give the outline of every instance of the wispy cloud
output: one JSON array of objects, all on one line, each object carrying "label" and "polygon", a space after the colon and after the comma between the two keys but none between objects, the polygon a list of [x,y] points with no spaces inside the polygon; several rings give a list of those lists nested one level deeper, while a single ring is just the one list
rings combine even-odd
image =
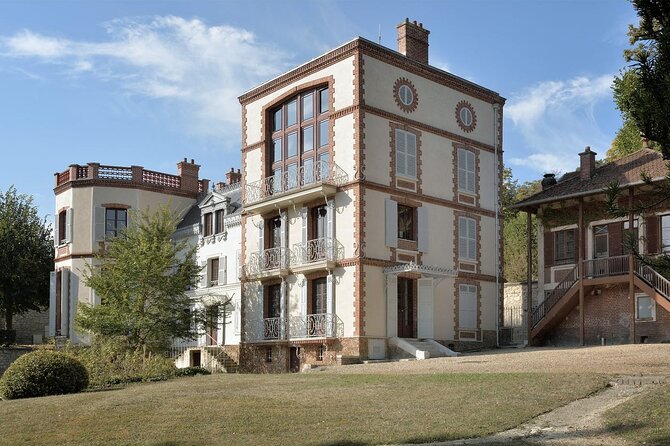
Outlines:
[{"label": "wispy cloud", "polygon": [[605,149],[610,143],[609,139],[599,128],[595,111],[598,104],[605,100],[611,100],[612,75],[603,75],[598,77],[580,77],[563,81],[544,81],[511,98],[505,109],[506,115],[515,130],[519,131],[527,147],[532,148],[526,156],[509,159],[512,165],[525,166],[541,171],[569,171],[575,167],[576,152],[588,145]]},{"label": "wispy cloud", "polygon": [[290,66],[290,55],[270,44],[257,41],[254,34],[244,29],[223,25],[211,26],[198,19],[188,19],[172,16],[160,16],[146,19],[119,19],[104,24],[108,37],[101,41],[79,41],[42,35],[30,30],[24,30],[14,35],[0,37],[0,56],[13,59],[15,64],[25,59],[60,65],[66,68],[60,75],[90,77],[112,84],[125,93],[155,100],[171,101],[174,106],[180,107],[179,115],[188,117],[187,124],[196,132],[210,136],[238,138],[240,114],[237,96],[252,86],[273,77]]}]

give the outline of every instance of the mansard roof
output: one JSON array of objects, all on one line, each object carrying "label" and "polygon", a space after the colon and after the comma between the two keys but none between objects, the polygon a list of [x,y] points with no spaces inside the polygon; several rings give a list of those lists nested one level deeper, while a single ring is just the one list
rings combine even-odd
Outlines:
[{"label": "mansard roof", "polygon": [[669,174],[668,163],[662,156],[660,152],[645,148],[631,154],[596,168],[592,176],[587,179],[581,178],[579,170],[567,173],[560,178],[557,183],[513,205],[513,209],[531,210],[543,204],[565,200],[569,198],[573,198],[601,193],[612,183],[617,183],[622,187],[642,183],[641,174],[645,173],[655,180],[660,180]]},{"label": "mansard roof", "polygon": [[211,190],[198,202],[193,205],[181,220],[177,227],[178,230],[184,228],[200,224],[201,212],[201,207],[214,203],[220,202],[228,198],[230,198],[229,209],[225,217],[227,218],[242,214],[241,182],[231,185],[227,186],[221,190]]}]

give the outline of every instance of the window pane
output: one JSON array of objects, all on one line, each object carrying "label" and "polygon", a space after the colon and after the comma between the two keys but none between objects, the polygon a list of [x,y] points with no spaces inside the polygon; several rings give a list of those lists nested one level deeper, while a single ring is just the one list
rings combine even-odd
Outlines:
[{"label": "window pane", "polygon": [[298,169],[297,164],[290,164],[287,168],[287,175],[288,187],[289,189],[294,188],[298,186]]},{"label": "window pane", "polygon": [[314,182],[315,178],[314,167],[314,163],[313,158],[308,158],[303,160],[303,176],[305,184],[310,184]]},{"label": "window pane", "polygon": [[283,190],[282,179],[282,170],[280,169],[276,169],[273,174],[273,176],[270,193],[274,193],[279,192]]},{"label": "window pane", "polygon": [[324,153],[319,155],[319,175],[322,181],[328,179],[330,171],[329,164],[329,155],[328,153]]},{"label": "window pane", "polygon": [[651,298],[646,296],[641,296],[637,298],[638,314],[638,319],[649,319],[653,318],[653,306]]},{"label": "window pane", "polygon": [[277,139],[273,140],[273,162],[281,161],[282,157],[282,140],[280,139]]},{"label": "window pane", "polygon": [[328,145],[329,141],[329,129],[328,122],[329,121],[325,120],[319,123],[319,147],[322,147]]},{"label": "window pane", "polygon": [[297,103],[295,99],[287,104],[287,118],[286,116],[287,123],[287,127],[289,127],[297,123]]},{"label": "window pane", "polygon": [[414,178],[416,177],[416,156],[408,155],[407,154],[406,163],[406,168],[407,166],[406,172],[407,176]]},{"label": "window pane", "polygon": [[328,89],[323,89],[319,91],[320,100],[319,98],[319,113],[324,113],[328,111],[329,107],[329,100]]},{"label": "window pane", "polygon": [[398,238],[408,240],[414,240],[414,208],[409,207],[401,205],[398,205]]},{"label": "window pane", "polygon": [[303,127],[302,132],[303,148],[303,152],[308,152],[313,150],[314,144],[314,126]]},{"label": "window pane", "polygon": [[302,99],[302,119],[305,120],[313,118],[313,98],[314,98],[312,93],[305,95]]},{"label": "window pane", "polygon": [[277,131],[281,129],[282,127],[282,112],[281,108],[280,108],[273,113],[273,126],[272,131]]},{"label": "window pane", "polygon": [[290,158],[294,156],[297,156],[298,152],[298,134],[297,132],[293,132],[287,135],[287,158]]}]

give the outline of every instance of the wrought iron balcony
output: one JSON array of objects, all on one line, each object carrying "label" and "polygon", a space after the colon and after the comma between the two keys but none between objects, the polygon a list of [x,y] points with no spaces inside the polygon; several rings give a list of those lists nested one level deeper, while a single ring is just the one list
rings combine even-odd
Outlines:
[{"label": "wrought iron balcony", "polygon": [[291,316],[289,319],[289,334],[290,338],[303,338],[342,337],[344,334],[344,328],[342,320],[335,314],[327,313],[321,314],[314,314],[302,316]]},{"label": "wrought iron balcony", "polygon": [[266,207],[272,208],[276,204],[282,201],[284,197],[289,196],[296,203],[295,199],[310,200],[321,195],[322,192],[333,193],[337,187],[348,182],[348,174],[340,167],[334,163],[323,161],[318,161],[312,165],[302,166],[298,169],[286,171],[280,174],[274,175],[258,181],[246,184],[244,194],[244,206],[248,212],[264,212]]},{"label": "wrought iron balcony", "polygon": [[267,249],[259,252],[254,252],[250,254],[249,261],[245,266],[244,274],[248,277],[261,277],[271,275],[280,274],[289,268],[291,261],[291,252],[289,249],[280,247]]},{"label": "wrought iron balcony", "polygon": [[295,244],[293,248],[293,254],[291,266],[293,270],[308,269],[313,266],[320,266],[324,263],[328,266],[337,260],[341,260],[344,256],[344,249],[342,245],[337,239],[329,237],[324,237],[316,239],[310,240],[304,243]]}]

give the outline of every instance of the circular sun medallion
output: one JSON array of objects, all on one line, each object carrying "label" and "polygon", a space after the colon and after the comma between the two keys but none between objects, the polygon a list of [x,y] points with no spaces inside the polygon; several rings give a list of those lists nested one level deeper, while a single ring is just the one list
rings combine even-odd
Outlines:
[{"label": "circular sun medallion", "polygon": [[472,106],[469,102],[463,100],[458,103],[455,110],[456,118],[458,124],[461,129],[466,132],[471,132],[475,129],[477,120],[475,111]]},{"label": "circular sun medallion", "polygon": [[410,113],[414,111],[418,104],[418,97],[416,89],[412,83],[407,78],[399,78],[394,85],[393,92],[395,101],[398,107],[406,113]]}]

